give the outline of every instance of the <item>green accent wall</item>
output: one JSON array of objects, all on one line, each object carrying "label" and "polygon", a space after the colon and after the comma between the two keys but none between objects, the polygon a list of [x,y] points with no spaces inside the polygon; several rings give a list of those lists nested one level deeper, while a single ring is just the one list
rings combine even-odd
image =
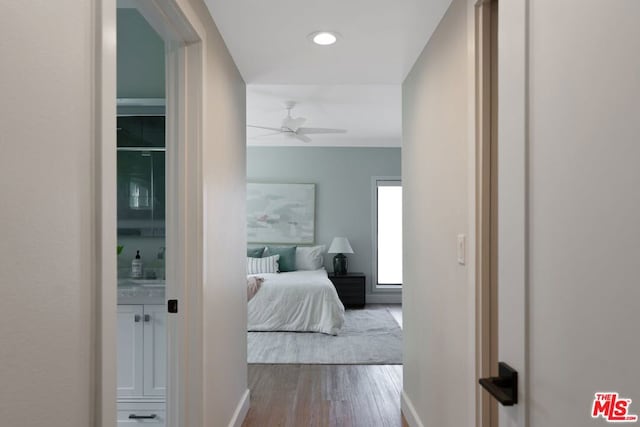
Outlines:
[{"label": "green accent wall", "polygon": [[[349,148],[327,147],[247,147],[247,177],[249,182],[316,183],[316,244],[325,244],[328,248],[334,236],[344,236],[348,238],[354,250],[354,254],[348,255],[350,272],[364,272],[367,277],[367,292],[369,292],[372,269],[372,176],[401,176],[401,148]],[[325,255],[325,267],[332,272],[332,255]]]},{"label": "green accent wall", "polygon": [[165,98],[165,65],[164,42],[136,9],[122,8],[117,10],[117,98]]}]

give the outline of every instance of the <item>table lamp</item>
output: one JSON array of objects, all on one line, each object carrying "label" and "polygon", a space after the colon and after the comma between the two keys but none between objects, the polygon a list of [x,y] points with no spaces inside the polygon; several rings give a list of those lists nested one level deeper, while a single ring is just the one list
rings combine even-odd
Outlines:
[{"label": "table lamp", "polygon": [[334,253],[336,254],[333,260],[333,267],[335,275],[343,275],[347,274],[347,257],[344,255],[345,253],[352,254],[354,253],[352,248],[347,238],[343,237],[334,237],[334,238],[327,253]]}]

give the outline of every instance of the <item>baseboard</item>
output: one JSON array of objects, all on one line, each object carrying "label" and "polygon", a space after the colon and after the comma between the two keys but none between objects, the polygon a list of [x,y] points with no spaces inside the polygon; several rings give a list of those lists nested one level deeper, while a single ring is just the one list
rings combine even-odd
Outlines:
[{"label": "baseboard", "polygon": [[373,304],[402,304],[402,293],[379,293],[377,294],[366,294],[366,302]]},{"label": "baseboard", "polygon": [[404,417],[410,427],[424,427],[424,426],[415,410],[414,406],[408,396],[406,395],[404,389],[401,394],[401,410]]},{"label": "baseboard", "polygon": [[228,427],[241,427],[242,424],[248,412],[250,404],[250,392],[248,388],[241,398],[230,422]]}]

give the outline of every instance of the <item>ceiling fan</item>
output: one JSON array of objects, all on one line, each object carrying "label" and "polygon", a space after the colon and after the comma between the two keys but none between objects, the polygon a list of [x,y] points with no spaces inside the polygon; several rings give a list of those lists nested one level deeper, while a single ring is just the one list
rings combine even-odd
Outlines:
[{"label": "ceiling fan", "polygon": [[347,131],[343,129],[319,128],[301,127],[306,122],[306,118],[302,117],[293,118],[291,112],[296,104],[294,101],[288,101],[284,104],[287,111],[287,115],[283,120],[280,128],[254,125],[246,125],[248,127],[273,131],[273,133],[259,136],[267,136],[280,134],[297,139],[308,144],[312,139],[306,135],[315,134],[345,134]]}]

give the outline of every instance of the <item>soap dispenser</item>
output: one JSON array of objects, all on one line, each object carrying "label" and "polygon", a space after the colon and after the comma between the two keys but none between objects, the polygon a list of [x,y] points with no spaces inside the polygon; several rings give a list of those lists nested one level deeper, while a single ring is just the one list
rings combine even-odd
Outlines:
[{"label": "soap dispenser", "polygon": [[140,254],[140,250],[137,250],[137,251],[136,255],[132,261],[131,266],[131,278],[136,279],[141,279],[143,276],[143,266]]}]

